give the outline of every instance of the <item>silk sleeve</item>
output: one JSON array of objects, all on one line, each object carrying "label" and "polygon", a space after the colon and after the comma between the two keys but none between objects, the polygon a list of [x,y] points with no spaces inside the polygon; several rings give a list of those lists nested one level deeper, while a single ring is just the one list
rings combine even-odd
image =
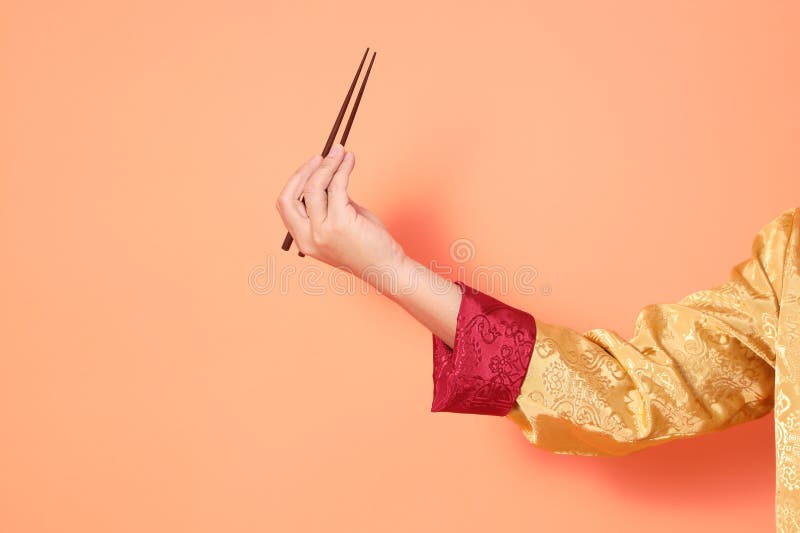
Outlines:
[{"label": "silk sleeve", "polygon": [[800,209],[788,209],[762,227],[752,242],[750,257],[732,267],[728,280],[714,287],[693,292],[674,303],[656,303],[642,307],[635,320],[633,338],[625,339],[612,330],[599,328],[580,333],[568,327],[537,320],[537,335],[532,356],[517,400],[507,415],[533,445],[556,453],[579,455],[625,455],[657,444],[719,430],[766,415],[772,410],[774,399],[777,318],[780,310],[786,251],[793,218]]},{"label": "silk sleeve", "polygon": [[531,357],[536,336],[536,323],[532,315],[498,300],[461,282],[456,281],[462,292],[452,349],[438,336],[433,335],[433,372],[434,392],[431,411],[506,416],[514,405],[522,385]]}]

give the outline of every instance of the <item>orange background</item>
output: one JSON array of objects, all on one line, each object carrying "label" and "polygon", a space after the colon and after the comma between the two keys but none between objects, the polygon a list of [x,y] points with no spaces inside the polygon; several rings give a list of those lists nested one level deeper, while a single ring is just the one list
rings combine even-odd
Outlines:
[{"label": "orange background", "polygon": [[772,417],[621,458],[562,456],[536,449],[507,418],[429,412],[432,393],[431,333],[379,294],[306,294],[293,277],[285,293],[252,291],[249,276],[272,261],[277,270],[313,264],[279,248],[285,232],[273,203],[283,183],[300,163],[321,149],[362,53],[368,45],[379,53],[347,147],[357,153],[351,195],[381,216],[412,257],[453,265],[448,250],[454,239],[470,238],[478,255],[467,265],[536,266],[541,291],[534,295],[507,294],[504,299],[546,321],[584,330],[602,326],[630,336],[638,309],[725,281],[732,265],[748,257],[755,231],[784,209],[798,205],[799,17],[797,2],[244,2],[13,2],[3,5],[0,129],[2,248],[0,347],[0,530],[5,532],[518,531],[768,531],[774,527],[774,454]]}]

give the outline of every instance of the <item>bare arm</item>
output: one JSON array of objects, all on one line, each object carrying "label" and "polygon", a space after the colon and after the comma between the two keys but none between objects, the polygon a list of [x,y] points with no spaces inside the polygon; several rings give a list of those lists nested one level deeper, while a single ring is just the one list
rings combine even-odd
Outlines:
[{"label": "bare arm", "polygon": [[397,267],[399,282],[397,291],[389,291],[384,293],[387,297],[398,304],[430,331],[452,348],[454,344],[457,318],[462,299],[462,292],[458,285],[440,276],[415,260],[405,255]]}]

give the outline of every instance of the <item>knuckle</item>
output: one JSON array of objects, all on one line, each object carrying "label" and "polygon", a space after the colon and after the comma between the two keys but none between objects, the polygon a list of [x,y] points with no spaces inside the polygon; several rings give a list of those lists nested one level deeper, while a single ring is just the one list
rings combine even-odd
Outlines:
[{"label": "knuckle", "polygon": [[295,239],[298,249],[298,250],[307,255],[314,255],[314,247],[312,242],[310,238],[303,237],[299,239]]},{"label": "knuckle", "polygon": [[332,173],[338,166],[336,159],[326,159],[319,168],[317,172],[324,173]]},{"label": "knuckle", "polygon": [[277,198],[276,205],[279,210],[284,210],[288,209],[291,205],[292,201],[291,195],[288,193],[283,193]]},{"label": "knuckle", "polygon": [[329,241],[329,233],[326,228],[321,227],[312,230],[311,235],[311,240],[313,245],[317,247],[321,247],[326,246]]}]

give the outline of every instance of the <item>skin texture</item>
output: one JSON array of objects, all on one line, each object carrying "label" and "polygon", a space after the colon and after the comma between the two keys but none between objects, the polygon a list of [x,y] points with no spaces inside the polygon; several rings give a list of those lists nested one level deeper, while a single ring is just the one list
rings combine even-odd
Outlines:
[{"label": "skin texture", "polygon": [[376,215],[350,198],[347,189],[350,175],[355,167],[355,153],[345,151],[341,144],[336,143],[325,158],[315,155],[297,168],[287,181],[276,202],[276,207],[287,229],[292,235],[299,249],[307,256],[348,272],[373,285],[379,292],[399,305],[449,346],[453,347],[457,318],[462,296],[461,289],[408,256]]}]

